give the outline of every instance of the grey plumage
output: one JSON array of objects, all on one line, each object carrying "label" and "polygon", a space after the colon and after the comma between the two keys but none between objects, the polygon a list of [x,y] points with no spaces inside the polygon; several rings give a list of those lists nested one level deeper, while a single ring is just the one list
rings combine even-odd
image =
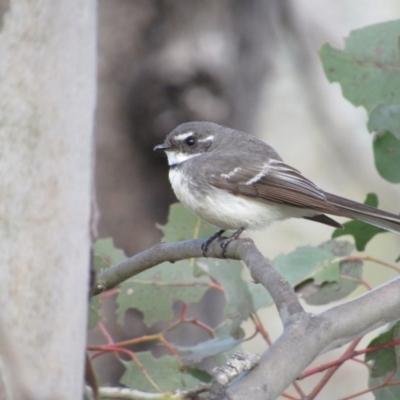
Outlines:
[{"label": "grey plumage", "polygon": [[209,122],[191,122],[180,125],[167,136],[164,144],[156,146],[155,150],[164,150],[167,154],[170,166],[170,178],[172,186],[179,200],[190,210],[201,218],[221,229],[260,229],[275,221],[292,217],[304,218],[336,227],[342,227],[339,223],[326,215],[341,216],[362,221],[396,233],[400,233],[400,218],[395,215],[325,192],[308,179],[298,170],[285,163],[274,149],[261,140],[247,134]]}]

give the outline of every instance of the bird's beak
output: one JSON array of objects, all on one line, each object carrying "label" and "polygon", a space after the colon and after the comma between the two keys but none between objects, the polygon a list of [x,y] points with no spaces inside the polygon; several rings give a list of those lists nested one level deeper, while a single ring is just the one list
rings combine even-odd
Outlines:
[{"label": "bird's beak", "polygon": [[159,145],[158,145],[154,147],[153,151],[158,152],[165,151],[171,149],[171,147],[168,143],[164,143]]}]

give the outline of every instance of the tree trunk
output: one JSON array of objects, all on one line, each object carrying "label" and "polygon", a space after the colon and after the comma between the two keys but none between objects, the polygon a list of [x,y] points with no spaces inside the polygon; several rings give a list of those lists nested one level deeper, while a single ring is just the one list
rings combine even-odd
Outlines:
[{"label": "tree trunk", "polygon": [[82,397],[89,277],[90,249],[90,206],[91,202],[93,119],[96,90],[96,4],[94,0],[22,0],[8,5],[4,0],[0,11],[8,8],[3,16],[0,37],[0,302],[2,309],[0,315],[0,397],[10,399],[78,399]]}]

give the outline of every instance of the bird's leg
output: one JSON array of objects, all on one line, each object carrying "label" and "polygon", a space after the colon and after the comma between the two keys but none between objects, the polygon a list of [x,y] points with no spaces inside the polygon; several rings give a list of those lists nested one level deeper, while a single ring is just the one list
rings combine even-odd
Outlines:
[{"label": "bird's leg", "polygon": [[214,240],[222,235],[222,234],[226,231],[221,229],[212,235],[207,239],[205,243],[203,243],[201,247],[203,251],[203,256],[206,257],[208,256],[206,254],[208,250],[208,247]]},{"label": "bird's leg", "polygon": [[223,251],[223,257],[226,258],[226,251],[227,247],[231,241],[238,239],[239,237],[245,229],[246,228],[242,227],[235,232],[229,237],[225,239],[221,242],[221,247]]}]

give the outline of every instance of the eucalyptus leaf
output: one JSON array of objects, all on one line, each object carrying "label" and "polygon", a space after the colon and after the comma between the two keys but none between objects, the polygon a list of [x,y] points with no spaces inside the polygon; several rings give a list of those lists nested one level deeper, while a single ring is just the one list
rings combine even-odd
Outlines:
[{"label": "eucalyptus leaf", "polygon": [[101,306],[100,297],[98,296],[94,296],[93,298],[92,296],[89,306],[89,314],[88,329],[92,329],[96,327],[101,317],[100,314],[100,310]]},{"label": "eucalyptus leaf", "polygon": [[130,308],[135,308],[143,313],[143,322],[149,327],[160,321],[170,321],[173,317],[173,307],[176,301],[181,301],[188,304],[198,302],[209,288],[209,278],[205,276],[201,277],[193,277],[193,263],[189,260],[183,260],[173,264],[169,263],[163,263],[132,277],[121,284],[121,288],[117,296],[118,310],[117,308],[118,323],[123,324],[126,310]]},{"label": "eucalyptus leaf", "polygon": [[374,139],[373,146],[374,156],[376,168],[378,172],[383,178],[392,183],[400,183],[400,140],[391,133],[387,131],[382,134],[376,135]]},{"label": "eucalyptus leaf", "polygon": [[369,111],[378,104],[400,105],[400,91],[396,89],[400,87],[400,63],[398,43],[398,38],[400,30],[400,21],[396,20],[368,26],[351,32],[349,36],[345,41],[345,50],[336,49],[327,44],[322,47],[320,55],[326,75],[331,82],[337,82],[341,85],[344,97],[357,106],[363,106]]},{"label": "eucalyptus leaf", "polygon": [[[202,269],[223,288],[226,301],[224,309],[224,320],[228,319],[232,321],[231,328],[231,335],[236,336],[236,330],[240,328],[241,323],[249,317],[255,310],[253,302],[253,298],[249,284],[243,277],[245,268],[241,262],[232,260],[204,259],[198,259],[197,266]],[[248,273],[245,274],[248,280]]]},{"label": "eucalyptus leaf", "polygon": [[[378,234],[388,232],[383,229],[374,226],[361,221],[350,221],[343,224],[343,229],[336,229],[332,234],[332,238],[335,238],[346,235],[350,235],[354,237],[356,248],[359,251],[364,251],[366,246],[371,239]],[[366,198],[364,204],[374,207],[378,207],[378,199],[375,193],[369,193]]]},{"label": "eucalyptus leaf", "polygon": [[[400,369],[400,345],[396,346],[390,347],[371,352],[365,354],[365,361],[373,364],[370,373],[371,378],[375,378],[384,376],[388,373]],[[400,338],[400,321],[394,324],[387,330],[383,332],[369,343],[368,348],[371,348],[391,342]]]},{"label": "eucalyptus leaf", "polygon": [[335,263],[328,269],[334,269],[333,273],[318,276],[318,279],[312,280],[311,279],[296,287],[296,292],[301,295],[306,302],[311,305],[324,305],[334,301],[340,300],[346,297],[354,291],[361,283],[363,262],[356,260],[347,260]]},{"label": "eucalyptus leaf", "polygon": [[[94,261],[95,261],[94,266],[97,272],[100,272],[100,270],[117,264],[123,261],[127,258],[123,250],[116,248],[113,242],[113,238],[103,238],[96,241],[93,247]],[[98,257],[102,257],[102,264],[100,261]]]},{"label": "eucalyptus leaf", "polygon": [[[97,274],[106,269],[126,259],[126,256],[122,250],[115,247],[112,238],[104,238],[102,239],[98,239],[94,244],[93,248],[92,267],[95,273]],[[101,317],[100,312],[101,305],[100,296],[93,296],[90,301],[89,308],[89,329],[92,329],[96,327]]]},{"label": "eucalyptus leaf", "polygon": [[400,105],[395,105],[379,104],[372,109],[369,116],[368,126],[369,132],[375,132],[381,134],[389,132],[399,140],[400,140]]},{"label": "eucalyptus leaf", "polygon": [[169,214],[167,223],[164,225],[156,225],[162,231],[164,235],[162,240],[165,242],[173,242],[187,240],[191,239],[206,238],[210,236],[217,231],[217,229],[203,221],[190,212],[179,203],[177,203],[170,206]]},{"label": "eucalyptus leaf", "polygon": [[[365,361],[372,363],[372,367],[370,370],[369,387],[371,388],[385,383],[387,378],[391,373],[395,372],[392,378],[392,381],[400,381],[400,345],[396,346],[387,348],[371,352],[365,354]],[[376,338],[372,340],[368,346],[369,348],[388,343],[392,341],[400,338],[400,320],[391,326],[387,331],[382,333]],[[400,399],[400,386],[398,385],[388,386],[390,385],[385,385],[380,389],[374,391],[375,399],[382,400]]]},{"label": "eucalyptus leaf", "polygon": [[181,366],[177,357],[167,355],[160,358],[154,358],[150,352],[142,352],[136,354],[137,362],[133,361],[123,362],[126,370],[119,382],[124,385],[131,388],[142,391],[155,392],[163,392],[188,389],[193,388],[202,382],[192,371],[188,372]]},{"label": "eucalyptus leaf", "polygon": [[345,257],[350,255],[354,249],[354,246],[348,242],[332,240],[319,245],[318,249],[327,253],[326,258],[317,263],[313,272],[307,276],[304,280],[296,284],[295,289],[298,294],[302,296],[308,304],[317,305],[321,305],[344,298],[354,290],[360,283],[360,279],[362,275],[362,262],[350,260],[337,260],[338,257]]}]

